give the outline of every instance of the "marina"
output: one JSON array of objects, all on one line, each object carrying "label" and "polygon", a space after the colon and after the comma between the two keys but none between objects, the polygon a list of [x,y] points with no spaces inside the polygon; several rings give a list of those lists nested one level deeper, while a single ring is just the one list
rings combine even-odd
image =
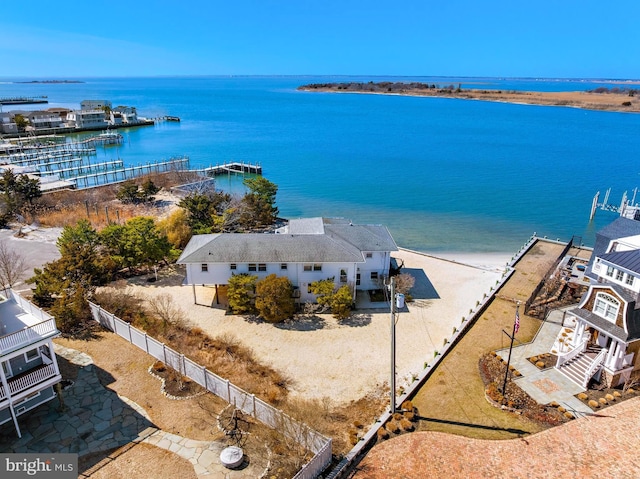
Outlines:
[{"label": "marina", "polygon": [[4,98],[0,98],[0,105],[12,105],[33,104],[45,104],[49,102],[46,96],[38,96],[36,97],[18,97]]}]

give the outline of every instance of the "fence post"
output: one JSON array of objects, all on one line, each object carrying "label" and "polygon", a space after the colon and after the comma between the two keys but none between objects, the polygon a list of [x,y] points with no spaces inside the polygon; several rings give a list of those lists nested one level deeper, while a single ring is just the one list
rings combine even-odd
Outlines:
[{"label": "fence post", "polygon": [[185,358],[184,354],[180,354],[181,360],[181,367],[182,371],[178,371],[183,375],[185,375],[186,369]]},{"label": "fence post", "polygon": [[[204,366],[201,367],[204,377],[205,388],[208,392],[209,391],[208,386],[207,380],[206,367]],[[213,392],[212,390],[211,392]]]},{"label": "fence post", "polygon": [[129,340],[131,344],[133,343],[132,338],[131,329],[131,325],[128,323],[127,322],[128,326]]},{"label": "fence post", "polygon": [[163,362],[166,366],[167,363],[166,358],[166,350],[165,345],[163,342],[162,344],[163,358]]},{"label": "fence post", "polygon": [[228,398],[227,396],[227,402],[231,403],[230,386],[230,382],[227,378],[225,381],[226,382]]},{"label": "fence post", "polygon": [[255,394],[251,394],[253,406],[253,417],[257,419],[256,406],[256,399]]},{"label": "fence post", "polygon": [[145,345],[145,351],[148,355],[149,354],[148,343],[147,337],[147,333],[145,331],[144,335]]}]

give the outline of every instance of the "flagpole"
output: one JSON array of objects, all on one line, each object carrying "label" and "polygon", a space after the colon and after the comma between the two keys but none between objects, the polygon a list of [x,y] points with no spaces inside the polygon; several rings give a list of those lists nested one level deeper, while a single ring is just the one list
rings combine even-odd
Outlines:
[{"label": "flagpole", "polygon": [[502,390],[503,400],[503,405],[506,399],[506,385],[508,377],[509,371],[510,360],[514,341],[515,335],[519,328],[519,310],[518,312],[519,305],[519,301],[516,306],[516,313],[513,328],[512,335],[510,336],[511,340],[508,357],[505,374]]}]

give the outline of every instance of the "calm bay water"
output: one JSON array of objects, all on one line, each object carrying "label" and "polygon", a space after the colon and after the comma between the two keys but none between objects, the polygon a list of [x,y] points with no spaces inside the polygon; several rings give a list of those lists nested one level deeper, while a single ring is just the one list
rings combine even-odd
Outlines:
[{"label": "calm bay water", "polygon": [[[294,90],[301,84],[315,82],[371,80],[348,77],[187,77],[183,78],[128,78],[88,79],[82,84],[32,84],[0,83],[0,96],[48,95],[50,106],[78,107],[83,99],[109,99],[112,103],[136,106],[141,116],[178,115],[183,122],[123,130],[124,145],[100,150],[99,159],[123,158],[128,165],[188,154],[193,168],[232,160],[263,164],[264,175],[279,186],[277,201],[282,216],[289,218],[320,215],[350,217],[355,223],[381,223],[388,226],[400,246],[424,251],[513,252],[533,233],[569,241],[572,235],[582,236],[584,243],[592,246],[595,231],[617,217],[613,214],[599,211],[593,224],[588,219],[591,200],[596,191],[612,188],[610,203],[619,203],[623,192],[640,186],[640,115],[449,99],[352,94],[307,93]],[[583,90],[602,85],[594,82],[431,78],[390,78],[470,87],[527,90]],[[239,189],[238,179],[219,178],[219,187]]]}]

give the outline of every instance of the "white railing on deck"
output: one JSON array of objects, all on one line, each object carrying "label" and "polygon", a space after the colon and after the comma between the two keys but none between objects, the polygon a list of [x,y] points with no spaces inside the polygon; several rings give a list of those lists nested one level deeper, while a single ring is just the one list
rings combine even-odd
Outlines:
[{"label": "white railing on deck", "polygon": [[16,379],[10,380],[7,382],[12,396],[56,375],[55,369],[53,365],[47,365]]},{"label": "white railing on deck", "polygon": [[0,401],[6,398],[6,394],[4,388],[4,386],[0,385]]},{"label": "white railing on deck", "polygon": [[559,353],[557,359],[556,368],[560,368],[564,364],[573,359],[581,353],[585,351],[587,345],[587,341],[585,338],[578,346],[572,350],[566,353]]},{"label": "white railing on deck", "polygon": [[314,479],[330,464],[332,457],[332,440],[313,430],[306,425],[297,421],[278,409],[236,386],[228,380],[222,378],[170,348],[95,304],[89,303],[94,319],[102,325],[180,373],[196,382],[207,390],[272,428],[277,430],[302,445],[315,455],[296,475],[293,479]]},{"label": "white railing on deck", "polygon": [[48,337],[57,332],[55,321],[55,319],[51,318],[13,333],[0,337],[0,354],[10,350],[14,350],[37,341],[44,337]]},{"label": "white railing on deck", "polygon": [[587,370],[583,379],[582,385],[586,388],[591,378],[595,373],[597,368],[599,368],[604,361],[607,352],[608,352],[607,348],[603,348],[596,357],[591,364]]}]

